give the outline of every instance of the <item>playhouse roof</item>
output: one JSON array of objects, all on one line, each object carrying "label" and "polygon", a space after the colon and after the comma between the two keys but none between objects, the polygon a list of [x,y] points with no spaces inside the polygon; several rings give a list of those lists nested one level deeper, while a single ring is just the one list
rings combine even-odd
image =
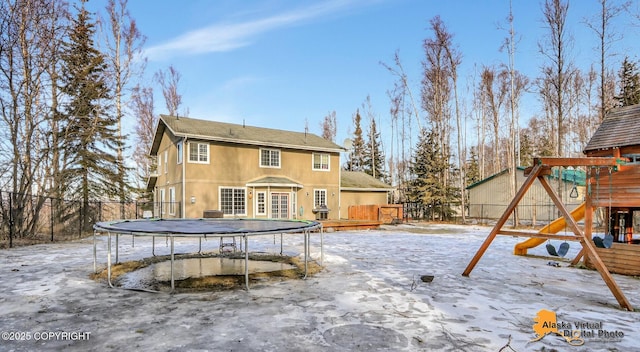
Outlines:
[{"label": "playhouse roof", "polygon": [[593,151],[604,150],[629,146],[640,145],[640,141],[638,137],[640,134],[640,104],[613,109],[609,112],[588,143],[583,152],[586,154]]}]

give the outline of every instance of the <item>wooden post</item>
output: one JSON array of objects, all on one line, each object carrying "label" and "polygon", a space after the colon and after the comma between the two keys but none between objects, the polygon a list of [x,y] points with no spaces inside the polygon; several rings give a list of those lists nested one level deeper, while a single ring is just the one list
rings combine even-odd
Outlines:
[{"label": "wooden post", "polygon": [[528,177],[524,182],[520,189],[492,230],[466,268],[462,275],[467,277],[488,248],[495,237],[502,228],[519,202],[526,193],[536,179],[542,169],[542,165],[538,164],[532,170]]},{"label": "wooden post", "polygon": [[[600,165],[613,162],[609,158],[570,158],[563,160],[563,158],[544,158],[533,161],[535,165],[531,170],[527,178],[505,211],[474,256],[466,268],[462,275],[467,277],[493,241],[496,235],[500,233],[502,228],[515,208],[536,179],[538,179],[564,217],[566,222],[574,233],[581,244],[582,249],[577,257],[585,256],[592,260],[594,265],[600,274],[603,280],[615,297],[622,308],[633,312],[633,308],[619,287],[604,263],[599,256],[591,239],[591,227],[587,227],[588,237],[579,227],[556,193],[543,176],[549,169],[549,165],[544,161],[551,161],[551,164],[556,166],[573,165]],[[592,219],[592,202],[588,193],[586,201],[585,217]]]}]

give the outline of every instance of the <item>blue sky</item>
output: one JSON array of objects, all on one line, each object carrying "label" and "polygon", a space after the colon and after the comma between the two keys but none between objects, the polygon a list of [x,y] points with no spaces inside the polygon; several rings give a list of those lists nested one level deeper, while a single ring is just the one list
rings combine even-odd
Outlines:
[{"label": "blue sky", "polygon": [[[398,50],[415,95],[419,94],[423,40],[431,35],[429,20],[439,14],[463,56],[459,74],[461,81],[459,95],[470,98],[469,83],[482,65],[497,65],[507,62],[507,54],[498,50],[505,37],[509,7],[509,0],[368,0],[293,1],[289,0],[240,1],[231,0],[147,1],[130,0],[128,7],[147,39],[145,53],[149,60],[144,80],[149,85],[154,72],[172,65],[182,74],[180,89],[183,99],[183,111],[188,108],[190,117],[267,127],[303,131],[307,120],[310,132],[320,134],[320,123],[325,115],[335,110],[338,118],[338,134],[336,141],[340,144],[352,130],[352,116],[369,95],[383,135],[390,129],[388,90],[393,88],[394,78],[379,62],[392,63],[394,53]],[[513,0],[515,30],[518,36],[516,68],[534,79],[543,60],[537,49],[543,33],[541,0]],[[568,26],[576,40],[571,55],[578,67],[585,69],[597,58],[597,42],[594,33],[581,22],[598,13],[598,0],[573,0],[570,5]],[[625,53],[637,61],[637,45],[640,29],[633,25],[629,16],[623,15],[614,23],[615,31],[624,32],[624,39],[615,43],[612,51]],[[523,101],[522,120],[539,111],[536,94],[530,92]],[[157,114],[166,112],[159,87],[155,86]],[[623,56],[610,59],[616,71]],[[474,127],[470,120],[467,124],[469,131]],[[99,1],[91,6],[101,6]]]}]

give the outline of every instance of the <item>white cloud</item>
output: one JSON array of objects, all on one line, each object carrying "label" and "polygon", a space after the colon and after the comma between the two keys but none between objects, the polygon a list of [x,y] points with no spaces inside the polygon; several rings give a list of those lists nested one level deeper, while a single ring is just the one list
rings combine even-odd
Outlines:
[{"label": "white cloud", "polygon": [[159,60],[180,55],[193,55],[205,53],[231,51],[251,44],[256,36],[276,29],[296,25],[346,9],[354,4],[354,0],[336,0],[324,2],[311,6],[250,21],[235,23],[217,23],[207,27],[191,31],[160,44],[149,48],[145,51],[145,55],[151,60]]}]

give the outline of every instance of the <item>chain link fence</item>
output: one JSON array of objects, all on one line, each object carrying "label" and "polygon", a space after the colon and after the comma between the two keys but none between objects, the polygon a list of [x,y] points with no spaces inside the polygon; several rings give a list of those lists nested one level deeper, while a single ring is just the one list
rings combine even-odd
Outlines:
[{"label": "chain link fence", "polygon": [[162,209],[173,207],[180,210],[180,203],[155,203],[151,202],[98,200],[85,203],[79,200],[68,200],[11,192],[0,191],[0,248],[9,248],[18,246],[49,242],[64,241],[81,238],[93,233],[93,226],[96,222],[120,219],[134,219],[162,215]]}]

